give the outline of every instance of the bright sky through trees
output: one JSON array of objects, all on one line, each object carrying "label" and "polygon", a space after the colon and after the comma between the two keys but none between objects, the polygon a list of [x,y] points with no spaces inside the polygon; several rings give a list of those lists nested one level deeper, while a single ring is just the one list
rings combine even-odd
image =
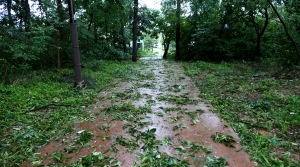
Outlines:
[{"label": "bright sky through trees", "polygon": [[141,5],[145,5],[149,8],[156,9],[160,9],[161,7],[161,0],[139,0],[139,2]]}]

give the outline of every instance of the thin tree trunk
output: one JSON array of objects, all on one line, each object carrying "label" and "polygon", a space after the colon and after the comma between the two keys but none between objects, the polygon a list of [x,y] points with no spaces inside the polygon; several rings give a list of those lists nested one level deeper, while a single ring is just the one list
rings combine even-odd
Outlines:
[{"label": "thin tree trunk", "polygon": [[123,41],[123,48],[125,53],[127,53],[126,39],[125,28],[123,25],[121,28],[121,30]]},{"label": "thin tree trunk", "polygon": [[265,10],[265,16],[266,18],[263,29],[262,30],[258,35],[258,39],[257,43],[258,47],[257,45],[258,49],[257,47],[258,50],[257,50],[259,57],[261,55],[261,51],[260,46],[261,42],[261,38],[263,35],[268,25],[268,19],[269,21],[268,16],[268,12],[267,8],[263,9]]},{"label": "thin tree trunk", "polygon": [[106,38],[107,44],[108,42],[108,29],[107,20],[105,20],[105,26]]},{"label": "thin tree trunk", "polygon": [[[57,26],[56,22],[54,25],[54,32],[56,48],[57,65],[57,68],[60,69],[61,67],[61,63],[60,46],[60,40],[61,28]],[[59,22],[63,22],[62,5],[62,0],[56,0],[57,6],[56,12],[57,12],[59,18]]]},{"label": "thin tree trunk", "polygon": [[57,63],[57,68],[60,69],[61,67],[61,63],[60,48],[60,44],[59,40],[60,42],[59,35],[59,30],[58,32],[57,28],[55,24],[55,30],[54,31],[55,35],[56,47]]},{"label": "thin tree trunk", "polygon": [[263,9],[265,10],[265,14],[264,12],[266,19],[264,23],[264,26],[261,32],[259,31],[259,27],[257,23],[255,21],[253,12],[252,11],[250,15],[251,17],[250,23],[251,22],[252,22],[256,31],[257,39],[257,43],[256,48],[257,56],[261,56],[261,51],[260,47],[261,43],[261,38],[263,35],[267,27],[268,23],[268,13],[267,8]]},{"label": "thin tree trunk", "polygon": [[285,23],[274,6],[270,0],[267,0],[270,5],[276,14],[280,21],[283,26],[287,36],[293,44],[294,47],[299,58],[300,58],[300,52],[298,47],[295,41],[290,34],[289,35],[288,29]]},{"label": "thin tree trunk", "polygon": [[[93,23],[93,13],[91,13],[89,14],[90,18],[90,21],[88,25],[88,31],[91,31],[91,27]],[[91,47],[91,43],[89,41],[88,45],[88,49],[89,51]]]},{"label": "thin tree trunk", "polygon": [[25,0],[24,5],[25,14],[24,18],[25,26],[25,32],[30,32],[30,9],[29,0]]},{"label": "thin tree trunk", "polygon": [[93,13],[91,13],[90,15],[89,13],[90,19],[90,21],[88,25],[88,31],[92,30],[91,29],[91,25],[93,24]]},{"label": "thin tree trunk", "polygon": [[19,6],[19,10],[20,14],[19,19],[20,19],[19,24],[19,29],[22,31],[24,19],[24,12],[23,8],[24,0],[22,0],[18,3],[20,3]]},{"label": "thin tree trunk", "polygon": [[176,1],[177,5],[176,16],[177,17],[176,30],[176,58],[174,59],[179,60],[181,59],[180,52],[180,0],[178,0]]},{"label": "thin tree trunk", "polygon": [[13,27],[14,25],[11,13],[12,5],[12,0],[7,0],[7,4],[8,16],[8,22],[10,27]]},{"label": "thin tree trunk", "polygon": [[167,59],[167,56],[170,44],[170,41],[166,41],[164,45],[164,50],[163,59]]},{"label": "thin tree trunk", "polygon": [[138,0],[134,0],[134,14],[133,29],[133,50],[132,61],[135,62],[137,61],[137,37],[138,21]]}]

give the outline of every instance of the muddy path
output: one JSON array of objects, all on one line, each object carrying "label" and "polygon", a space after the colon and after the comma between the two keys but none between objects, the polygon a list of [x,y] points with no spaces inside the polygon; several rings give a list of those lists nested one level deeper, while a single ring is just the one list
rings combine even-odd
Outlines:
[{"label": "muddy path", "polygon": [[106,91],[100,92],[94,105],[89,108],[91,113],[95,114],[95,119],[89,122],[85,122],[75,125],[75,130],[71,135],[63,136],[59,140],[51,142],[38,151],[38,155],[43,158],[42,165],[66,165],[75,166],[80,164],[84,166],[100,165],[129,167],[134,166],[164,166],[210,166],[251,167],[255,165],[247,154],[243,151],[243,147],[239,143],[239,138],[232,128],[223,120],[211,112],[212,108],[198,97],[199,91],[188,76],[187,77],[179,63],[160,60],[142,60],[144,65],[138,69],[133,70],[130,78],[116,80],[117,86],[114,88]]}]

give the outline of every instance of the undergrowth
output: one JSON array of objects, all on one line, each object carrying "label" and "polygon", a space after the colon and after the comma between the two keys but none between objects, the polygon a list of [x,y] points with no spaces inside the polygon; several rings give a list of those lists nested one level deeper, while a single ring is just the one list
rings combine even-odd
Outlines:
[{"label": "undergrowth", "polygon": [[245,146],[246,151],[252,155],[254,161],[258,162],[262,166],[295,166],[299,165],[300,153],[300,145],[299,141],[300,129],[300,115],[299,111],[300,105],[300,95],[299,78],[295,77],[285,77],[290,76],[287,72],[278,75],[278,71],[275,72],[271,69],[259,68],[245,62],[239,63],[226,63],[216,64],[203,62],[199,61],[194,63],[186,63],[183,65],[186,71],[186,74],[190,76],[201,92],[199,96],[213,105],[215,112],[219,113],[221,117],[229,122],[241,139],[241,144]]}]

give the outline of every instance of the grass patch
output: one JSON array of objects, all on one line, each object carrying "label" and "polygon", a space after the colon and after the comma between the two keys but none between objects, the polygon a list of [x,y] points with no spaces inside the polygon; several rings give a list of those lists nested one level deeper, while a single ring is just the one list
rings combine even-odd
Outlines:
[{"label": "grass patch", "polygon": [[[300,146],[299,142],[300,126],[300,100],[299,96],[300,88],[300,82],[298,78],[291,78],[285,79],[282,77],[274,76],[272,69],[259,68],[250,64],[242,63],[226,63],[216,64],[198,61],[200,62],[188,63],[183,64],[187,75],[191,77],[201,92],[199,96],[205,99],[213,105],[214,109],[223,119],[227,120],[238,134],[241,139],[241,143],[245,146],[247,152],[253,156],[253,159],[263,166],[297,166],[299,159]],[[259,133],[264,130],[267,133]]]},{"label": "grass patch", "polygon": [[151,50],[148,50],[144,49],[146,50],[139,49],[138,52],[138,56],[141,57],[147,57],[155,55],[159,53],[160,52],[155,52]]}]

